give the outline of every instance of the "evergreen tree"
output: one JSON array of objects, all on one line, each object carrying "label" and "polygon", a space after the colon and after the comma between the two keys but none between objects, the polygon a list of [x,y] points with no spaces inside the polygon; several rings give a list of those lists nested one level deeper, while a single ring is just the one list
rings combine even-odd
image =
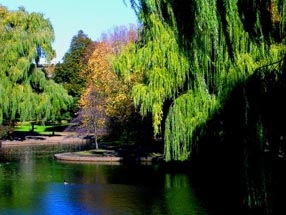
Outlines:
[{"label": "evergreen tree", "polygon": [[62,110],[67,109],[72,100],[64,88],[53,81],[47,78],[45,73],[38,66],[38,60],[44,51],[47,60],[51,60],[54,56],[54,52],[52,49],[51,44],[54,39],[54,34],[52,26],[49,20],[44,18],[43,14],[35,13],[27,13],[23,7],[17,11],[9,11],[5,6],[0,6],[0,61],[0,124],[5,123],[9,123],[14,121],[37,120],[55,120],[59,118]]},{"label": "evergreen tree", "polygon": [[86,81],[86,77],[81,75],[81,71],[86,70],[87,62],[87,55],[86,57],[87,51],[91,53],[94,48],[94,44],[90,38],[81,30],[73,37],[68,52],[64,55],[62,63],[58,63],[55,68],[54,75],[54,80],[58,83],[62,83],[68,92],[74,99],[74,104],[72,112],[75,113],[77,109],[76,105],[85,86]]}]

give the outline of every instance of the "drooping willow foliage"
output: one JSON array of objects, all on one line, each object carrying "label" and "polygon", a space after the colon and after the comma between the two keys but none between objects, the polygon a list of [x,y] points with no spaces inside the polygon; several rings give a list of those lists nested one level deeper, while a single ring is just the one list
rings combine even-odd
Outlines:
[{"label": "drooping willow foliage", "polygon": [[42,14],[26,12],[23,7],[17,11],[9,11],[5,6],[0,6],[0,87],[0,124],[14,121],[35,120],[54,120],[59,117],[62,109],[66,109],[71,102],[71,97],[69,97],[63,87],[57,84],[53,81],[47,78],[43,70],[38,67],[38,63],[40,56],[44,52],[48,61],[54,57],[54,52],[52,49],[51,44],[54,39],[54,34],[52,26],[49,20],[45,19]]},{"label": "drooping willow foliage", "polygon": [[213,114],[219,111],[235,86],[245,82],[253,73],[256,69],[281,59],[285,56],[284,35],[285,1],[271,0],[252,1],[248,0],[191,0],[187,1],[181,0],[145,0],[131,1],[144,26],[141,40],[128,53],[121,57],[116,65],[118,70],[128,76],[132,73],[142,76],[142,81],[134,86],[133,93],[135,104],[139,106],[143,114],[152,113],[155,133],[160,133],[163,127],[165,146],[165,160],[189,160],[193,146],[197,141],[204,125]]}]

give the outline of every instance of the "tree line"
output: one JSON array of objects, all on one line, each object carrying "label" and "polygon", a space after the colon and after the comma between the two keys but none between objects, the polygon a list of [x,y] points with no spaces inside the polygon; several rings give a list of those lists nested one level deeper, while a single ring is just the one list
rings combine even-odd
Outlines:
[{"label": "tree line", "polygon": [[[245,84],[262,67],[267,74],[269,65],[283,60],[285,51],[284,39],[285,19],[285,2],[272,0],[253,2],[247,0],[233,1],[211,1],[193,0],[189,2],[182,1],[130,0],[131,4],[140,21],[140,27],[118,28],[103,37],[101,41],[93,41],[81,31],[72,38],[71,45],[62,62],[57,64],[51,71],[42,69],[37,63],[43,52],[47,59],[52,59],[54,53],[50,46],[54,36],[51,23],[40,14],[26,12],[23,7],[16,11],[9,11],[1,5],[1,46],[2,50],[1,57],[0,119],[1,123],[12,125],[17,121],[33,120],[54,121],[65,118],[79,121],[82,129],[93,133],[104,134],[112,131],[118,139],[123,132],[126,137],[136,132],[134,128],[139,124],[142,116],[152,119],[153,135],[163,139],[165,160],[190,160],[193,152],[198,150],[200,140],[208,134],[206,125],[223,111],[235,87]],[[260,115],[255,123],[256,137],[264,142],[272,138],[268,131],[267,125]],[[245,103],[244,122],[249,122],[247,93],[243,87]],[[282,73],[284,67],[282,62],[275,71]],[[219,127],[226,124],[221,119]],[[223,136],[224,131],[222,128],[218,133]],[[136,120],[137,125],[132,124]],[[53,74],[48,76],[48,72]]]},{"label": "tree line", "polygon": [[153,135],[144,136],[139,134],[149,130],[151,134],[151,127],[146,125],[133,103],[131,92],[133,84],[135,80],[127,80],[122,78],[116,71],[113,65],[115,60],[124,49],[134,43],[138,40],[138,28],[136,25],[124,26],[115,27],[112,32],[102,34],[102,41],[92,41],[81,29],[72,39],[70,48],[63,58],[62,62],[55,65],[53,73],[53,79],[58,83],[63,85],[70,95],[74,98],[74,102],[72,106],[66,113],[67,117],[72,118],[72,121],[79,123],[76,131],[95,134],[95,142],[97,146],[97,136],[106,136],[110,140],[116,140],[121,139],[126,141],[138,139],[143,142]]},{"label": "tree line", "polygon": [[146,131],[152,133],[150,126],[146,124],[133,104],[131,93],[132,86],[134,81],[121,79],[112,66],[112,61],[127,47],[138,40],[138,30],[136,25],[114,27],[113,32],[103,32],[101,41],[92,41],[81,29],[71,40],[70,47],[61,61],[55,65],[43,66],[40,61],[43,57],[48,63],[54,58],[55,53],[51,46],[54,39],[53,27],[43,14],[28,13],[23,7],[16,11],[10,11],[5,7],[1,5],[1,18],[0,25],[1,39],[0,44],[2,51],[1,55],[0,116],[1,132],[3,137],[8,129],[23,121],[31,121],[41,123],[56,123],[64,120],[73,122],[77,124],[76,130],[80,132],[94,134],[96,139],[100,136],[105,136],[112,140],[119,139],[128,141],[136,139],[143,142],[153,135],[145,135]]}]

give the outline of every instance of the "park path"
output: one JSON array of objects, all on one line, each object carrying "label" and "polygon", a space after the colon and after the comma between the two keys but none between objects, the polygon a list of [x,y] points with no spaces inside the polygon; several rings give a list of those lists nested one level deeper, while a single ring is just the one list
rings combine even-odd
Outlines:
[{"label": "park path", "polygon": [[82,136],[80,136],[75,133],[70,132],[66,132],[64,133],[63,132],[53,135],[31,135],[25,136],[25,139],[21,140],[2,140],[2,147],[22,146],[33,145],[38,145],[63,144],[82,143],[87,143],[87,139],[86,139]]}]

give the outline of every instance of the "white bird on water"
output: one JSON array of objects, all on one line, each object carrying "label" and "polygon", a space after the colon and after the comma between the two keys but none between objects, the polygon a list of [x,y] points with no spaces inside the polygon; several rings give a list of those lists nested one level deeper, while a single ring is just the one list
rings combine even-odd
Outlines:
[{"label": "white bird on water", "polygon": [[64,185],[67,185],[68,183],[65,179],[64,181]]}]

